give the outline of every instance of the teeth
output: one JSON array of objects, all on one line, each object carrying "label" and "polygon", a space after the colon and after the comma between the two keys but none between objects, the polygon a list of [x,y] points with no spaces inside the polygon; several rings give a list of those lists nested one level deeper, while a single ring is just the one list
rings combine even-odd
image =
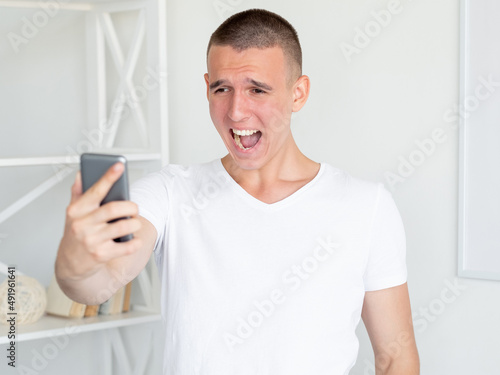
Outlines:
[{"label": "teeth", "polygon": [[234,134],[240,136],[246,136],[251,135],[259,131],[257,130],[240,130],[232,129]]},{"label": "teeth", "polygon": [[241,144],[240,137],[238,134],[235,134],[234,137],[236,143],[241,149],[246,150],[250,149],[251,148],[246,148]]},{"label": "teeth", "polygon": [[242,150],[247,150],[251,148],[245,148],[241,143],[240,136],[246,136],[251,135],[259,131],[257,130],[242,130],[232,129],[234,135],[234,139],[236,143]]}]

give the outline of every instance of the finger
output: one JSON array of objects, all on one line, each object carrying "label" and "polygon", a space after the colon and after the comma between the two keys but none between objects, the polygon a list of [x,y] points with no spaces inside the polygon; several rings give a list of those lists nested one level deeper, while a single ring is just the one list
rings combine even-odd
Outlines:
[{"label": "finger", "polygon": [[124,167],[123,163],[118,162],[109,168],[103,176],[82,195],[81,204],[84,206],[90,205],[93,209],[100,204],[113,185],[120,177],[124,171]]},{"label": "finger", "polygon": [[135,237],[127,242],[117,243],[113,241],[108,241],[93,251],[94,260],[101,263],[106,263],[114,259],[131,254],[141,248],[142,242],[140,238]]},{"label": "finger", "polygon": [[137,232],[141,228],[142,224],[138,218],[129,218],[127,219],[123,219],[109,224],[99,233],[103,241],[107,241],[112,240],[116,238],[122,237]]},{"label": "finger", "polygon": [[106,223],[112,220],[125,217],[133,217],[138,215],[138,207],[136,203],[129,201],[114,201],[105,204],[95,211],[91,216],[91,221],[93,224],[100,223]]},{"label": "finger", "polygon": [[[93,211],[84,215],[82,215],[81,211],[75,212],[76,204],[71,205],[68,207],[73,209],[71,215],[68,211],[69,216],[73,219],[78,219],[78,221],[73,224],[74,227],[73,232],[80,238],[87,238],[87,245],[92,246],[96,246],[110,239],[110,235],[103,235],[110,224],[110,221],[127,217],[138,219],[138,207],[135,203],[128,201],[114,201],[99,207]],[[137,230],[134,226],[125,235]]]},{"label": "finger", "polygon": [[89,248],[102,246],[105,243],[116,238],[122,237],[137,232],[143,225],[137,216],[136,217],[124,218],[111,223],[102,222],[104,223],[94,224],[90,223],[88,218],[83,219],[88,223],[80,225],[85,228],[80,237],[85,239],[85,243]]},{"label": "finger", "polygon": [[72,203],[76,201],[82,194],[82,190],[81,173],[82,172],[78,171],[75,178],[74,184],[72,185],[71,192],[71,198],[70,203]]},{"label": "finger", "polygon": [[112,243],[114,239],[135,233],[141,229],[142,223],[138,217],[122,219],[112,223],[101,223],[92,225],[87,218],[80,220],[79,225],[81,229],[76,235],[83,245],[92,252],[101,251]]}]

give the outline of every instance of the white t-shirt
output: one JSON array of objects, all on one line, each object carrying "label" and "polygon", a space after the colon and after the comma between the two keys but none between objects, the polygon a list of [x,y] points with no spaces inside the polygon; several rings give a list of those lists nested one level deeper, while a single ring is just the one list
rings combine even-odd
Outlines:
[{"label": "white t-shirt", "polygon": [[401,285],[406,281],[405,234],[400,215],[390,194],[383,185],[354,178],[324,162],[314,179],[291,195],[276,203],[268,204],[253,197],[232,179],[223,166],[219,158],[211,162],[190,166],[170,165],[139,180],[132,186],[132,198],[139,206],[140,214],[154,225],[158,233],[154,253],[161,280],[161,297],[162,315],[166,330],[164,375],[334,375],[347,374],[356,361],[359,344],[354,330],[359,322],[365,292]]}]

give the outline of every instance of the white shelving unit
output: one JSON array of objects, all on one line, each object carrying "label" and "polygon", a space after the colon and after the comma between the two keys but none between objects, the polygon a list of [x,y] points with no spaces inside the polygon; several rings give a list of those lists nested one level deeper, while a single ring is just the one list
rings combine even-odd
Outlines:
[{"label": "white shelving unit", "polygon": [[[85,39],[86,93],[86,131],[98,136],[98,143],[89,151],[124,155],[129,162],[129,168],[151,162],[164,165],[168,162],[168,142],[167,103],[166,0],[124,0],[50,1],[0,0],[0,9],[30,9],[34,14],[44,12],[44,6],[52,5],[51,13],[64,18],[64,12],[80,12],[85,18]],[[101,374],[143,374],[150,354],[143,356],[132,367],[130,359],[135,353],[128,353],[122,339],[123,330],[139,324],[160,323],[159,288],[159,282],[153,258],[134,281],[141,292],[144,304],[133,303],[130,312],[116,315],[76,319],[66,319],[46,315],[34,324],[17,326],[16,342],[25,342],[67,335],[69,326],[74,333],[89,332],[95,335],[96,345],[101,345],[106,361]],[[31,187],[29,191],[13,201],[0,211],[0,226],[72,175],[79,165],[79,155],[74,152],[51,155],[17,155],[0,157],[0,168],[51,167],[55,172],[41,183]],[[130,128],[123,130],[123,120],[126,109],[133,124],[135,146],[124,148],[116,144],[118,135]],[[113,22],[114,14],[126,14],[132,31],[126,44]],[[139,83],[133,78],[143,49],[147,50],[146,67],[140,67],[147,73]],[[8,343],[4,328],[0,332],[0,347]],[[111,71],[116,78],[113,86],[108,76]],[[118,364],[114,369],[112,358],[114,354]],[[41,15],[37,21],[41,22],[45,19]],[[151,336],[155,334],[155,329],[151,329]]]}]

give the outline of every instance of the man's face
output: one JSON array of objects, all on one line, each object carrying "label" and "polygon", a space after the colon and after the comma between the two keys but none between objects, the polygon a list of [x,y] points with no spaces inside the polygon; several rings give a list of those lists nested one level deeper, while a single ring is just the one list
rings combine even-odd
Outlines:
[{"label": "man's face", "polygon": [[288,75],[289,71],[282,49],[278,47],[262,49],[252,48],[239,52],[228,46],[212,46],[208,56],[208,72],[205,76],[211,118],[232,158],[239,167],[245,169],[259,169],[280,152],[284,150],[287,143],[291,141],[290,126],[291,113],[299,109],[295,103],[296,85]]}]

